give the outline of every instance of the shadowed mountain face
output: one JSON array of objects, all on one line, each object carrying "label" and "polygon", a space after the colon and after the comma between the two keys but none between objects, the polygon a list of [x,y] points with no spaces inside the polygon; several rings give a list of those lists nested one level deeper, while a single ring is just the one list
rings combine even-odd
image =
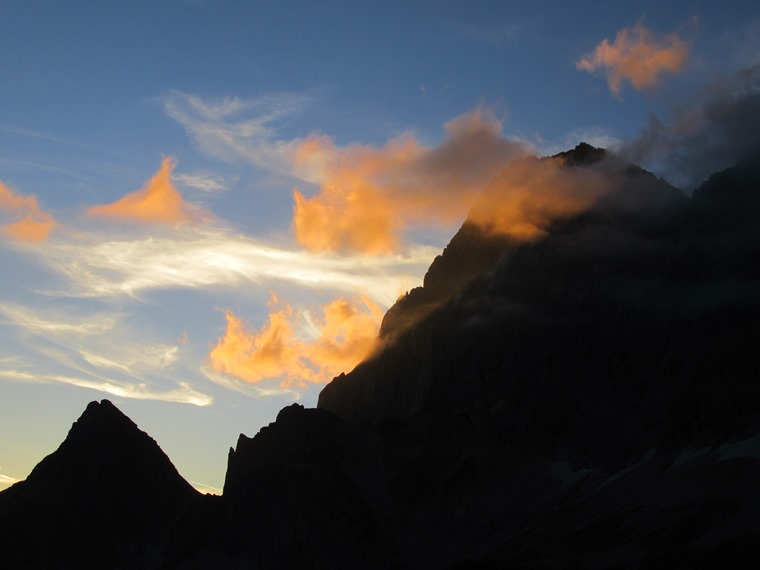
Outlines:
[{"label": "shadowed mountain face", "polygon": [[586,144],[548,159],[513,162],[485,191],[459,232],[432,265],[422,286],[400,299],[384,318],[380,334],[382,351],[324,388],[316,410],[290,405],[252,439],[242,435],[230,453],[223,497],[199,496],[178,475],[156,444],[108,402],[90,404],[59,450],[41,462],[27,480],[0,493],[0,548],[17,567],[186,568],[536,568],[733,567],[760,546],[760,494],[755,486],[760,474],[760,350],[760,168],[747,162],[712,176],[689,198],[651,174]]},{"label": "shadowed mountain face", "polygon": [[[753,324],[760,315],[760,238],[756,184],[745,170],[715,176],[690,199],[641,169],[619,164],[579,146],[579,153],[564,153],[565,170],[598,170],[613,181],[610,189],[582,213],[553,220],[545,236],[524,242],[503,238],[498,248],[495,236],[478,234],[478,228],[468,221],[427,275],[424,290],[404,298],[388,314],[400,323],[411,300],[441,288],[434,266],[447,264],[446,285],[460,269],[457,251],[478,249],[485,240],[492,265],[473,273],[470,258],[463,264],[464,284],[412,327],[408,327],[386,346],[381,356],[334,380],[320,395],[319,406],[353,421],[374,423],[424,414],[460,413],[488,426],[494,436],[509,442],[510,454],[549,453],[614,467],[653,447],[676,446],[702,438],[727,438],[756,430],[760,390],[747,373],[760,365],[756,346],[760,337]],[[730,176],[735,183],[723,191],[721,180]],[[498,180],[485,192],[499,192]]]}]

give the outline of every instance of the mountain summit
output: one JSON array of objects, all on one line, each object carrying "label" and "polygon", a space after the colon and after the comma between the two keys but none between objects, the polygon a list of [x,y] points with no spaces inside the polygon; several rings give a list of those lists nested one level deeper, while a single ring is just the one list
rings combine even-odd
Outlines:
[{"label": "mountain summit", "polygon": [[141,430],[108,400],[90,403],[82,415],[72,426],[67,437],[57,450],[40,462],[25,481],[20,482],[0,494],[0,522],[3,529],[2,540],[13,548],[5,548],[3,558],[10,567],[20,568],[43,567],[52,564],[51,557],[64,567],[79,568],[92,567],[107,568],[119,566],[150,567],[156,565],[156,551],[160,551],[176,520],[198,500],[198,494],[180,475],[153,439]]}]

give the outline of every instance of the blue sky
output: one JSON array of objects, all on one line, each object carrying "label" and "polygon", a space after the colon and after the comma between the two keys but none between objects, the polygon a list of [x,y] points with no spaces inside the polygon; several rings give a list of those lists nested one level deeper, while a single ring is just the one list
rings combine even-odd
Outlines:
[{"label": "blue sky", "polygon": [[[23,2],[4,2],[0,40],[0,183],[0,224],[0,487],[25,477],[36,463],[55,449],[89,401],[108,397],[157,440],[187,479],[216,490],[222,487],[227,451],[241,432],[252,435],[294,399],[312,406],[322,385],[370,346],[380,316],[400,293],[420,284],[425,269],[461,223],[473,196],[509,160],[527,153],[548,154],[586,141],[614,147],[639,136],[654,115],[666,124],[736,72],[760,64],[760,9],[752,2],[529,2],[418,0],[371,2],[260,2],[191,0]],[[650,49],[626,60],[624,34]],[[649,166],[678,179],[654,155]],[[349,198],[339,192],[353,184],[361,190]],[[635,62],[656,53],[646,70]],[[302,196],[301,210],[294,212],[294,196]],[[144,214],[160,202],[161,214]]]}]

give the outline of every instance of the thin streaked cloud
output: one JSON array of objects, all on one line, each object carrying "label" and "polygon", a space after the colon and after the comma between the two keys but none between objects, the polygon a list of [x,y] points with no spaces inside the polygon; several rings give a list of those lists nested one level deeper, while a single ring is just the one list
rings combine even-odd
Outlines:
[{"label": "thin streaked cloud", "polygon": [[222,495],[222,489],[215,487],[196,481],[187,479],[187,481],[199,492],[203,494]]},{"label": "thin streaked cloud", "polygon": [[[18,482],[20,480],[13,477],[0,473],[0,491]],[[3,469],[0,467],[0,471]]]},{"label": "thin streaked cloud", "polygon": [[229,162],[242,160],[266,171],[290,174],[292,161],[293,145],[277,138],[278,123],[299,113],[313,102],[313,97],[301,94],[271,94],[249,99],[233,97],[213,100],[177,91],[173,92],[162,100],[165,112],[184,127],[189,137],[204,154]]},{"label": "thin streaked cloud", "polygon": [[2,303],[0,313],[4,318],[1,323],[12,332],[10,338],[21,340],[15,357],[0,359],[0,377],[21,382],[46,383],[59,383],[96,390],[111,395],[134,399],[155,400],[206,406],[212,404],[213,398],[193,387],[186,381],[192,377],[192,363],[182,362],[181,347],[177,344],[166,343],[125,322],[125,315],[117,313],[87,313],[50,309],[44,312],[18,304]]},{"label": "thin streaked cloud", "polygon": [[277,247],[217,225],[192,227],[146,236],[127,237],[116,239],[100,233],[80,234],[75,238],[52,240],[39,250],[25,249],[43,264],[63,278],[61,287],[44,293],[74,297],[91,297],[138,296],[144,292],[161,289],[194,289],[218,286],[234,286],[246,282],[258,284],[271,280],[309,287],[351,293],[362,292],[384,306],[391,305],[399,294],[418,284],[420,276],[438,252],[437,248],[422,246],[414,247],[401,254],[372,257],[309,253],[301,249]]},{"label": "thin streaked cloud", "polygon": [[13,324],[27,332],[39,335],[90,335],[101,334],[114,328],[117,322],[123,315],[118,314],[90,314],[84,317],[60,314],[60,310],[47,308],[44,312],[12,303],[0,303],[0,314],[5,322]]},{"label": "thin streaked cloud", "polygon": [[136,384],[122,382],[111,379],[93,380],[79,377],[56,374],[41,374],[18,370],[0,370],[0,377],[20,382],[41,383],[58,383],[95,390],[114,396],[131,399],[159,401],[190,404],[203,407],[213,404],[213,398],[192,388],[189,383],[181,382],[176,388],[165,390],[155,388],[145,383]]},{"label": "thin streaked cloud", "polygon": [[292,400],[297,401],[301,399],[302,393],[291,386],[282,386],[277,384],[267,385],[254,385],[241,382],[240,380],[222,372],[218,372],[207,366],[202,366],[200,371],[206,379],[219,386],[239,393],[249,397],[257,399],[276,396],[287,396],[292,398]]},{"label": "thin streaked cloud", "polygon": [[236,182],[236,179],[229,180],[220,175],[204,171],[200,171],[192,173],[173,174],[172,178],[183,186],[204,192],[213,193],[225,191],[229,189],[230,184]]}]

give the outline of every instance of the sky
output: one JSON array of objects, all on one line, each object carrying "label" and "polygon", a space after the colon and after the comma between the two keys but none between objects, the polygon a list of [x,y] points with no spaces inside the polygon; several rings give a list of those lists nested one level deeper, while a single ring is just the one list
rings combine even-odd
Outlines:
[{"label": "sky", "polygon": [[[427,268],[462,223],[477,194],[511,161],[526,155],[549,155],[585,142],[617,150],[688,192],[713,169],[728,166],[732,154],[716,152],[715,141],[735,131],[715,129],[717,102],[759,92],[760,6],[750,1],[532,2],[428,0],[349,2],[194,0],[4,1],[0,47],[0,489],[25,478],[42,458],[56,449],[90,400],[110,399],[159,443],[183,476],[201,491],[221,492],[228,451],[241,433],[252,436],[289,403],[315,406],[321,386],[377,350],[375,340],[382,315],[399,295],[420,284]],[[686,140],[701,151],[685,157],[672,151]],[[739,114],[731,129],[753,127]]]}]

